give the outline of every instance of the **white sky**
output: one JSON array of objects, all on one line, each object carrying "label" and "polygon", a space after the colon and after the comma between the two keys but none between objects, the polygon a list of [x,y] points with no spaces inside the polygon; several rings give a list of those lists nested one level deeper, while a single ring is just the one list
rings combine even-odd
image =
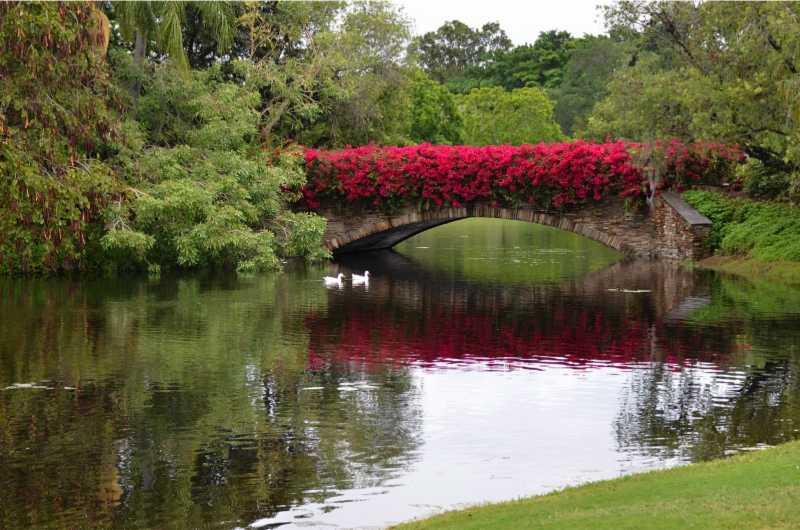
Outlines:
[{"label": "white sky", "polygon": [[596,5],[612,3],[608,0],[552,0],[548,1],[498,0],[392,0],[396,5],[403,6],[406,13],[416,21],[417,34],[421,35],[429,31],[435,31],[446,21],[456,19],[474,28],[480,28],[484,23],[497,21],[515,45],[533,43],[541,32],[553,29],[566,30],[576,37],[581,37],[586,33],[595,35],[605,33],[601,12],[596,9]]}]

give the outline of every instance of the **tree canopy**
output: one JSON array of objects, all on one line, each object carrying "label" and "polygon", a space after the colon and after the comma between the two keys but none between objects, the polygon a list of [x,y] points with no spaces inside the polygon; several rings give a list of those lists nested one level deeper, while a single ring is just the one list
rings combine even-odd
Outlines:
[{"label": "tree canopy", "polygon": [[424,72],[417,72],[413,78],[410,91],[411,105],[411,125],[409,135],[411,142],[419,144],[424,143],[455,145],[464,143],[463,118],[457,106],[456,100],[446,87],[431,79]]},{"label": "tree canopy", "polygon": [[480,29],[472,28],[457,20],[447,22],[436,31],[427,33],[414,41],[413,52],[418,55],[421,66],[431,77],[442,84],[448,80],[463,77],[470,67],[481,67],[492,54],[501,51],[509,51],[512,47],[511,41],[496,22],[487,23]]},{"label": "tree canopy", "polygon": [[477,146],[505,144],[517,145],[558,142],[566,139],[552,117],[553,103],[541,89],[531,87],[516,89],[509,93],[499,87],[475,89],[462,100],[465,123],[465,135],[467,144]]},{"label": "tree canopy", "polygon": [[92,30],[97,26],[95,5],[86,3],[1,3],[0,8],[0,194],[0,257],[8,268],[25,272],[81,267],[96,222],[108,197],[116,192],[116,182],[109,168],[96,160],[102,142],[115,140],[120,132],[120,124],[112,109],[119,106],[102,53],[105,35]]},{"label": "tree canopy", "polygon": [[565,65],[560,83],[548,89],[548,96],[557,102],[554,108],[554,118],[565,134],[571,135],[574,127],[583,125],[596,104],[606,98],[608,94],[607,87],[615,71],[627,66],[636,57],[636,47],[631,43],[617,40],[606,36],[587,36],[575,42],[575,48]]},{"label": "tree canopy", "polygon": [[617,71],[608,88],[608,98],[599,104],[580,135],[588,138],[613,137],[639,139],[670,136],[682,139],[700,138],[738,142],[747,154],[767,166],[793,173],[800,163],[796,119],[798,110],[797,71],[796,59],[800,50],[796,32],[800,14],[800,6],[792,3],[708,2],[660,2],[620,1],[606,9],[607,24],[619,34],[639,36],[639,59],[635,65]]}]

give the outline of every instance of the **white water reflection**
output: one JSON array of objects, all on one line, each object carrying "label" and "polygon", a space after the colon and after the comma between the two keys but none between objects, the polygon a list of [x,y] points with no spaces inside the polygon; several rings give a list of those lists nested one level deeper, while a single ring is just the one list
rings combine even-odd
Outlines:
[{"label": "white water reflection", "polygon": [[609,367],[583,371],[549,365],[540,365],[541,370],[498,371],[496,366],[488,363],[474,363],[456,370],[449,364],[442,368],[412,368],[413,380],[419,391],[416,405],[424,412],[419,456],[412,468],[378,487],[345,491],[323,503],[301,505],[270,519],[262,519],[250,525],[256,528],[285,523],[281,528],[382,528],[396,523],[474,504],[534,495],[589,481],[612,478],[628,473],[671,466],[681,462],[677,458],[665,460],[619,452],[612,426],[620,410],[620,398],[636,371]]}]

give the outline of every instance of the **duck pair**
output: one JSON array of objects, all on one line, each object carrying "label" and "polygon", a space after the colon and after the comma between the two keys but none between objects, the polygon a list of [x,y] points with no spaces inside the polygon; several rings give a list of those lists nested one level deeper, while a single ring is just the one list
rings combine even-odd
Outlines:
[{"label": "duck pair", "polygon": [[[367,270],[363,276],[354,274],[351,275],[351,279],[354,284],[368,283],[370,274]],[[345,276],[343,273],[339,273],[337,277],[322,277],[326,285],[337,284],[341,284]]]}]

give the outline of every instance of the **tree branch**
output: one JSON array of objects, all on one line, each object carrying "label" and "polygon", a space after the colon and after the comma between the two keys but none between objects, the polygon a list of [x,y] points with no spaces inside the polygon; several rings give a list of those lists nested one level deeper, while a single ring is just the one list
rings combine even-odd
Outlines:
[{"label": "tree branch", "polygon": [[790,173],[798,169],[796,165],[787,163],[777,154],[763,147],[750,144],[744,146],[743,151],[749,156],[762,162],[764,166],[784,172]]},{"label": "tree branch", "polygon": [[[782,52],[782,47],[777,43],[771,35],[767,34],[767,39],[769,43],[774,50],[778,52]],[[788,58],[784,58],[784,63],[789,67],[790,71],[794,74],[798,73],[794,65]]]}]

